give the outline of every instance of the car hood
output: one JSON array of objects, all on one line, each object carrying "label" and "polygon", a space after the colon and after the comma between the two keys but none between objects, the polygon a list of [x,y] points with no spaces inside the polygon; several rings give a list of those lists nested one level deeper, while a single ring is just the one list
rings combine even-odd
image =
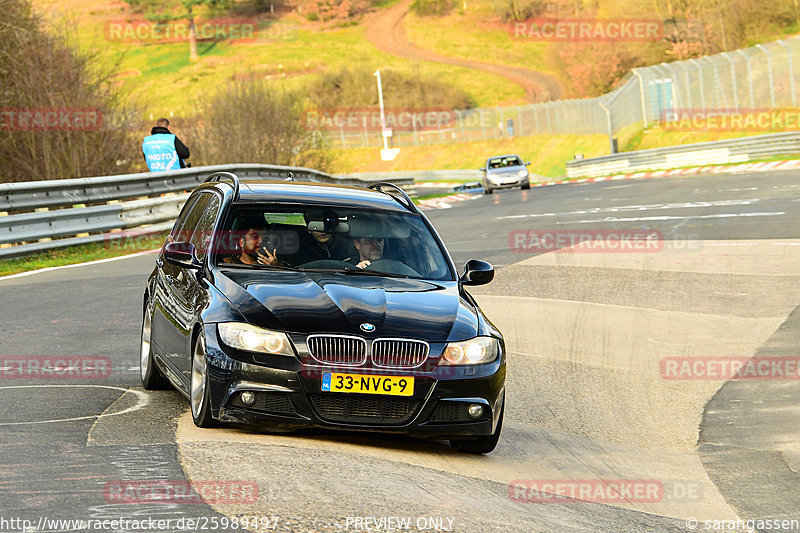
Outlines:
[{"label": "car hood", "polygon": [[[463,340],[477,335],[480,328],[480,316],[476,308],[459,293],[458,282],[441,282],[324,272],[301,272],[228,269],[217,273],[216,284],[251,324],[271,329],[278,329],[294,333],[336,332],[373,337],[385,336],[419,338],[432,342],[452,340]],[[374,325],[376,329],[366,335],[359,327],[366,323]]]},{"label": "car hood", "polygon": [[514,167],[506,167],[499,169],[490,169],[486,172],[491,175],[517,175],[520,170],[525,170],[525,167],[519,166]]}]

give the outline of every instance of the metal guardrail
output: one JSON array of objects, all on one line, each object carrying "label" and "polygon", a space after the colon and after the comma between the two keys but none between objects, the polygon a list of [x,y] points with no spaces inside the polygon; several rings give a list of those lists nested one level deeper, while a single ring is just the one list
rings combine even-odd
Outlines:
[{"label": "metal guardrail", "polygon": [[595,177],[618,173],[671,169],[689,166],[712,165],[740,163],[768,157],[800,154],[800,132],[790,132],[676,146],[623,153],[579,160],[567,161],[566,172],[568,178],[585,177]]},{"label": "metal guardrail", "polygon": [[335,176],[307,168],[252,164],[234,164],[192,168],[162,173],[144,173],[101,177],[0,184],[0,211],[6,215],[0,217],[0,258],[17,257],[63,247],[130,237],[132,229],[137,236],[169,230],[190,192],[213,173],[223,171],[234,172],[242,178],[269,178],[284,179],[291,172],[295,180],[333,183],[366,187],[375,182],[390,181],[414,193],[414,179],[406,175],[393,178],[373,175],[353,176]]},{"label": "metal guardrail", "polygon": [[337,175],[337,177],[345,177],[357,179],[374,179],[387,180],[410,179],[416,181],[435,181],[458,180],[468,179],[475,180],[480,180],[484,174],[480,170],[474,169],[454,169],[452,170],[433,170],[411,171],[392,171],[365,173],[354,173],[343,175]]}]

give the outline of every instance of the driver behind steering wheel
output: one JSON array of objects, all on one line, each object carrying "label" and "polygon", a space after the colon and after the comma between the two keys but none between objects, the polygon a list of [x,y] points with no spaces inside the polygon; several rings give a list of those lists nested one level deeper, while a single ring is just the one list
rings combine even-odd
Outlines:
[{"label": "driver behind steering wheel", "polygon": [[353,243],[358,253],[358,257],[352,257],[345,260],[359,268],[364,269],[373,262],[382,259],[384,247],[384,238],[366,237],[355,238]]}]

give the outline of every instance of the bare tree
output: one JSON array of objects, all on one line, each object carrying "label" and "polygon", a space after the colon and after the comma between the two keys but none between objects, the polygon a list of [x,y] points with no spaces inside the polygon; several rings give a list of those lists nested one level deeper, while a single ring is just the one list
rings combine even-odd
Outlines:
[{"label": "bare tree", "polygon": [[28,0],[0,0],[0,9],[5,14],[0,26],[0,159],[0,181],[26,181],[121,173],[130,170],[140,158],[131,133],[137,112],[127,104],[114,85],[114,69],[100,70],[90,55],[82,55],[68,46],[64,38],[45,32],[40,21],[32,14]]},{"label": "bare tree", "polygon": [[301,97],[297,94],[275,88],[265,80],[243,82],[232,82],[221,88],[199,104],[199,119],[186,136],[193,147],[193,156],[203,164],[252,163],[310,166],[324,171],[329,163],[327,154],[319,148],[319,134],[307,127]]}]

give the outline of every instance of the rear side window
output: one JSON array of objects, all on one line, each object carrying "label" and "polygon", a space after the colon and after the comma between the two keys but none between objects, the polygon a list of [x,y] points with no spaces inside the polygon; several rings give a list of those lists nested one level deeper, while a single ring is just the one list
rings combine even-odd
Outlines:
[{"label": "rear side window", "polygon": [[195,194],[197,195],[190,196],[181,211],[167,239],[167,242],[180,242],[186,240],[181,238],[184,233],[184,228],[186,227],[190,214],[192,213],[193,207],[201,196],[201,194]]},{"label": "rear side window", "polygon": [[[203,196],[209,197],[210,201],[204,202],[205,206],[202,210],[198,209],[199,215],[196,225],[192,232],[189,242],[194,245],[198,259],[203,260],[207,254],[216,219],[219,212],[220,204],[220,200],[216,195],[210,194],[204,194]],[[200,207],[200,200],[197,206]]]}]

